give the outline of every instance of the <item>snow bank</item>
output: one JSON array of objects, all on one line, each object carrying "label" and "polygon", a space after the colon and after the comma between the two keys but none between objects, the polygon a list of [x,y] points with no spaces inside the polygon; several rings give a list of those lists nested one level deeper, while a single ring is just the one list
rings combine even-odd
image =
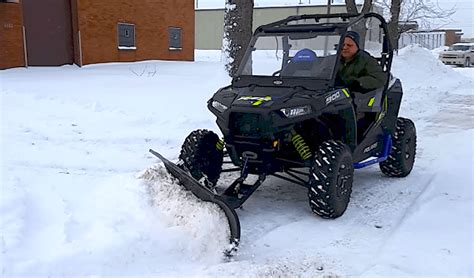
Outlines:
[{"label": "snow bank", "polygon": [[430,51],[417,45],[410,45],[400,50],[393,62],[392,69],[394,75],[402,80],[405,89],[406,89],[410,92],[418,90],[422,90],[428,93],[431,90],[433,96],[434,91],[439,91],[453,93],[457,93],[457,89],[466,85],[466,82],[474,84],[473,81],[469,80],[463,76],[459,75],[451,66],[444,65],[438,58],[433,56]]},{"label": "snow bank", "polygon": [[411,118],[416,121],[420,128],[429,122],[433,122],[435,115],[439,114],[442,109],[446,110],[446,107],[442,108],[444,104],[456,100],[467,103],[471,103],[473,94],[474,80],[458,73],[455,69],[450,66],[444,64],[428,50],[417,45],[410,45],[400,50],[398,56],[394,56],[392,67],[392,74],[401,80],[404,93],[401,106],[400,115]]}]

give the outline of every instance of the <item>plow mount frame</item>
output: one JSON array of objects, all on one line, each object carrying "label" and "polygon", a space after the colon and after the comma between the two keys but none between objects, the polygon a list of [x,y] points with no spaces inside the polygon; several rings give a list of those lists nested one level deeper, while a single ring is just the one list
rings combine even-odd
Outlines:
[{"label": "plow mount frame", "polygon": [[281,179],[292,182],[305,187],[307,187],[303,179],[296,175],[309,176],[308,174],[294,169],[288,169],[283,172],[289,176],[286,177],[276,173],[268,174],[260,174],[257,180],[252,184],[245,183],[248,173],[247,161],[244,162],[244,166],[240,168],[225,169],[221,172],[235,172],[240,171],[240,176],[235,180],[226,188],[220,192],[211,189],[205,186],[191,176],[190,173],[180,167],[167,159],[157,152],[152,149],[148,151],[161,160],[168,171],[185,189],[190,191],[200,200],[216,204],[222,209],[228,221],[230,231],[229,246],[224,252],[226,257],[232,257],[238,250],[238,246],[240,242],[241,232],[241,228],[239,219],[235,209],[241,207],[246,200],[256,191],[265,180],[268,175],[274,176]]}]

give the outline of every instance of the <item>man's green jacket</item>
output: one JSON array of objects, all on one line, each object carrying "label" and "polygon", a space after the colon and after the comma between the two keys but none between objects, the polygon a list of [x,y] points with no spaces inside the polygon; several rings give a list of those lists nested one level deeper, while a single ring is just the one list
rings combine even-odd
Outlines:
[{"label": "man's green jacket", "polygon": [[387,73],[383,72],[382,67],[378,64],[377,60],[365,51],[359,50],[352,60],[346,62],[342,59],[338,69],[336,81],[337,85],[346,86],[352,91],[365,92],[380,88],[384,86],[387,80]]}]

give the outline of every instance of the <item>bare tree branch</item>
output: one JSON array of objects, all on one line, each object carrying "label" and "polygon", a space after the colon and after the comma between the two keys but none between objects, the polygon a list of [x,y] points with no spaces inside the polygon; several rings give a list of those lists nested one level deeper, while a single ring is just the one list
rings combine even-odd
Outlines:
[{"label": "bare tree branch", "polygon": [[447,23],[452,22],[451,16],[457,11],[455,6],[449,9],[444,9],[439,6],[437,0],[436,2],[429,0],[379,0],[378,4],[390,9],[389,32],[392,42],[395,48],[399,48],[397,46],[398,39],[402,33],[409,30],[400,27],[400,23],[417,22],[418,25],[424,29],[434,29],[433,26],[436,23],[439,27]]}]

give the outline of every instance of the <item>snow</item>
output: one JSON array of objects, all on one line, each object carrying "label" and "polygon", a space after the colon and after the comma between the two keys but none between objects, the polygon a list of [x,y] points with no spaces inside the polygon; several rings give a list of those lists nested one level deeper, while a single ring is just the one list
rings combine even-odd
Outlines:
[{"label": "snow", "polygon": [[[438,62],[436,54],[414,45],[400,51],[393,64],[393,73],[403,81],[404,95],[400,115],[414,120],[418,134],[418,150],[414,169],[408,177],[399,179],[384,177],[376,166],[356,171],[351,202],[345,214],[336,220],[325,220],[315,216],[309,209],[305,188],[270,177],[238,212],[242,227],[242,242],[238,254],[227,262],[220,252],[226,247],[228,231],[225,218],[215,205],[203,203],[177,185],[147,150],[153,148],[172,160],[177,160],[183,139],[194,129],[205,128],[219,132],[206,102],[216,90],[230,82],[218,51],[197,51],[196,62],[151,61],[134,63],[113,63],[87,66],[39,67],[22,68],[0,71],[1,117],[0,272],[3,277],[32,276],[36,277],[183,276],[234,276],[254,277],[297,276],[310,277],[351,276],[472,277],[473,245],[473,118],[474,68],[453,68]],[[222,175],[221,184],[230,182],[235,176]]]},{"label": "snow", "polygon": [[[302,6],[323,5],[327,5],[327,0],[274,0],[270,1],[266,0],[254,0],[254,7],[274,7],[297,6]],[[226,0],[196,0],[195,5],[196,9],[223,9],[226,4]],[[333,0],[331,5],[343,5],[345,4],[344,0]],[[356,0],[356,4],[363,4],[363,0]]]}]

